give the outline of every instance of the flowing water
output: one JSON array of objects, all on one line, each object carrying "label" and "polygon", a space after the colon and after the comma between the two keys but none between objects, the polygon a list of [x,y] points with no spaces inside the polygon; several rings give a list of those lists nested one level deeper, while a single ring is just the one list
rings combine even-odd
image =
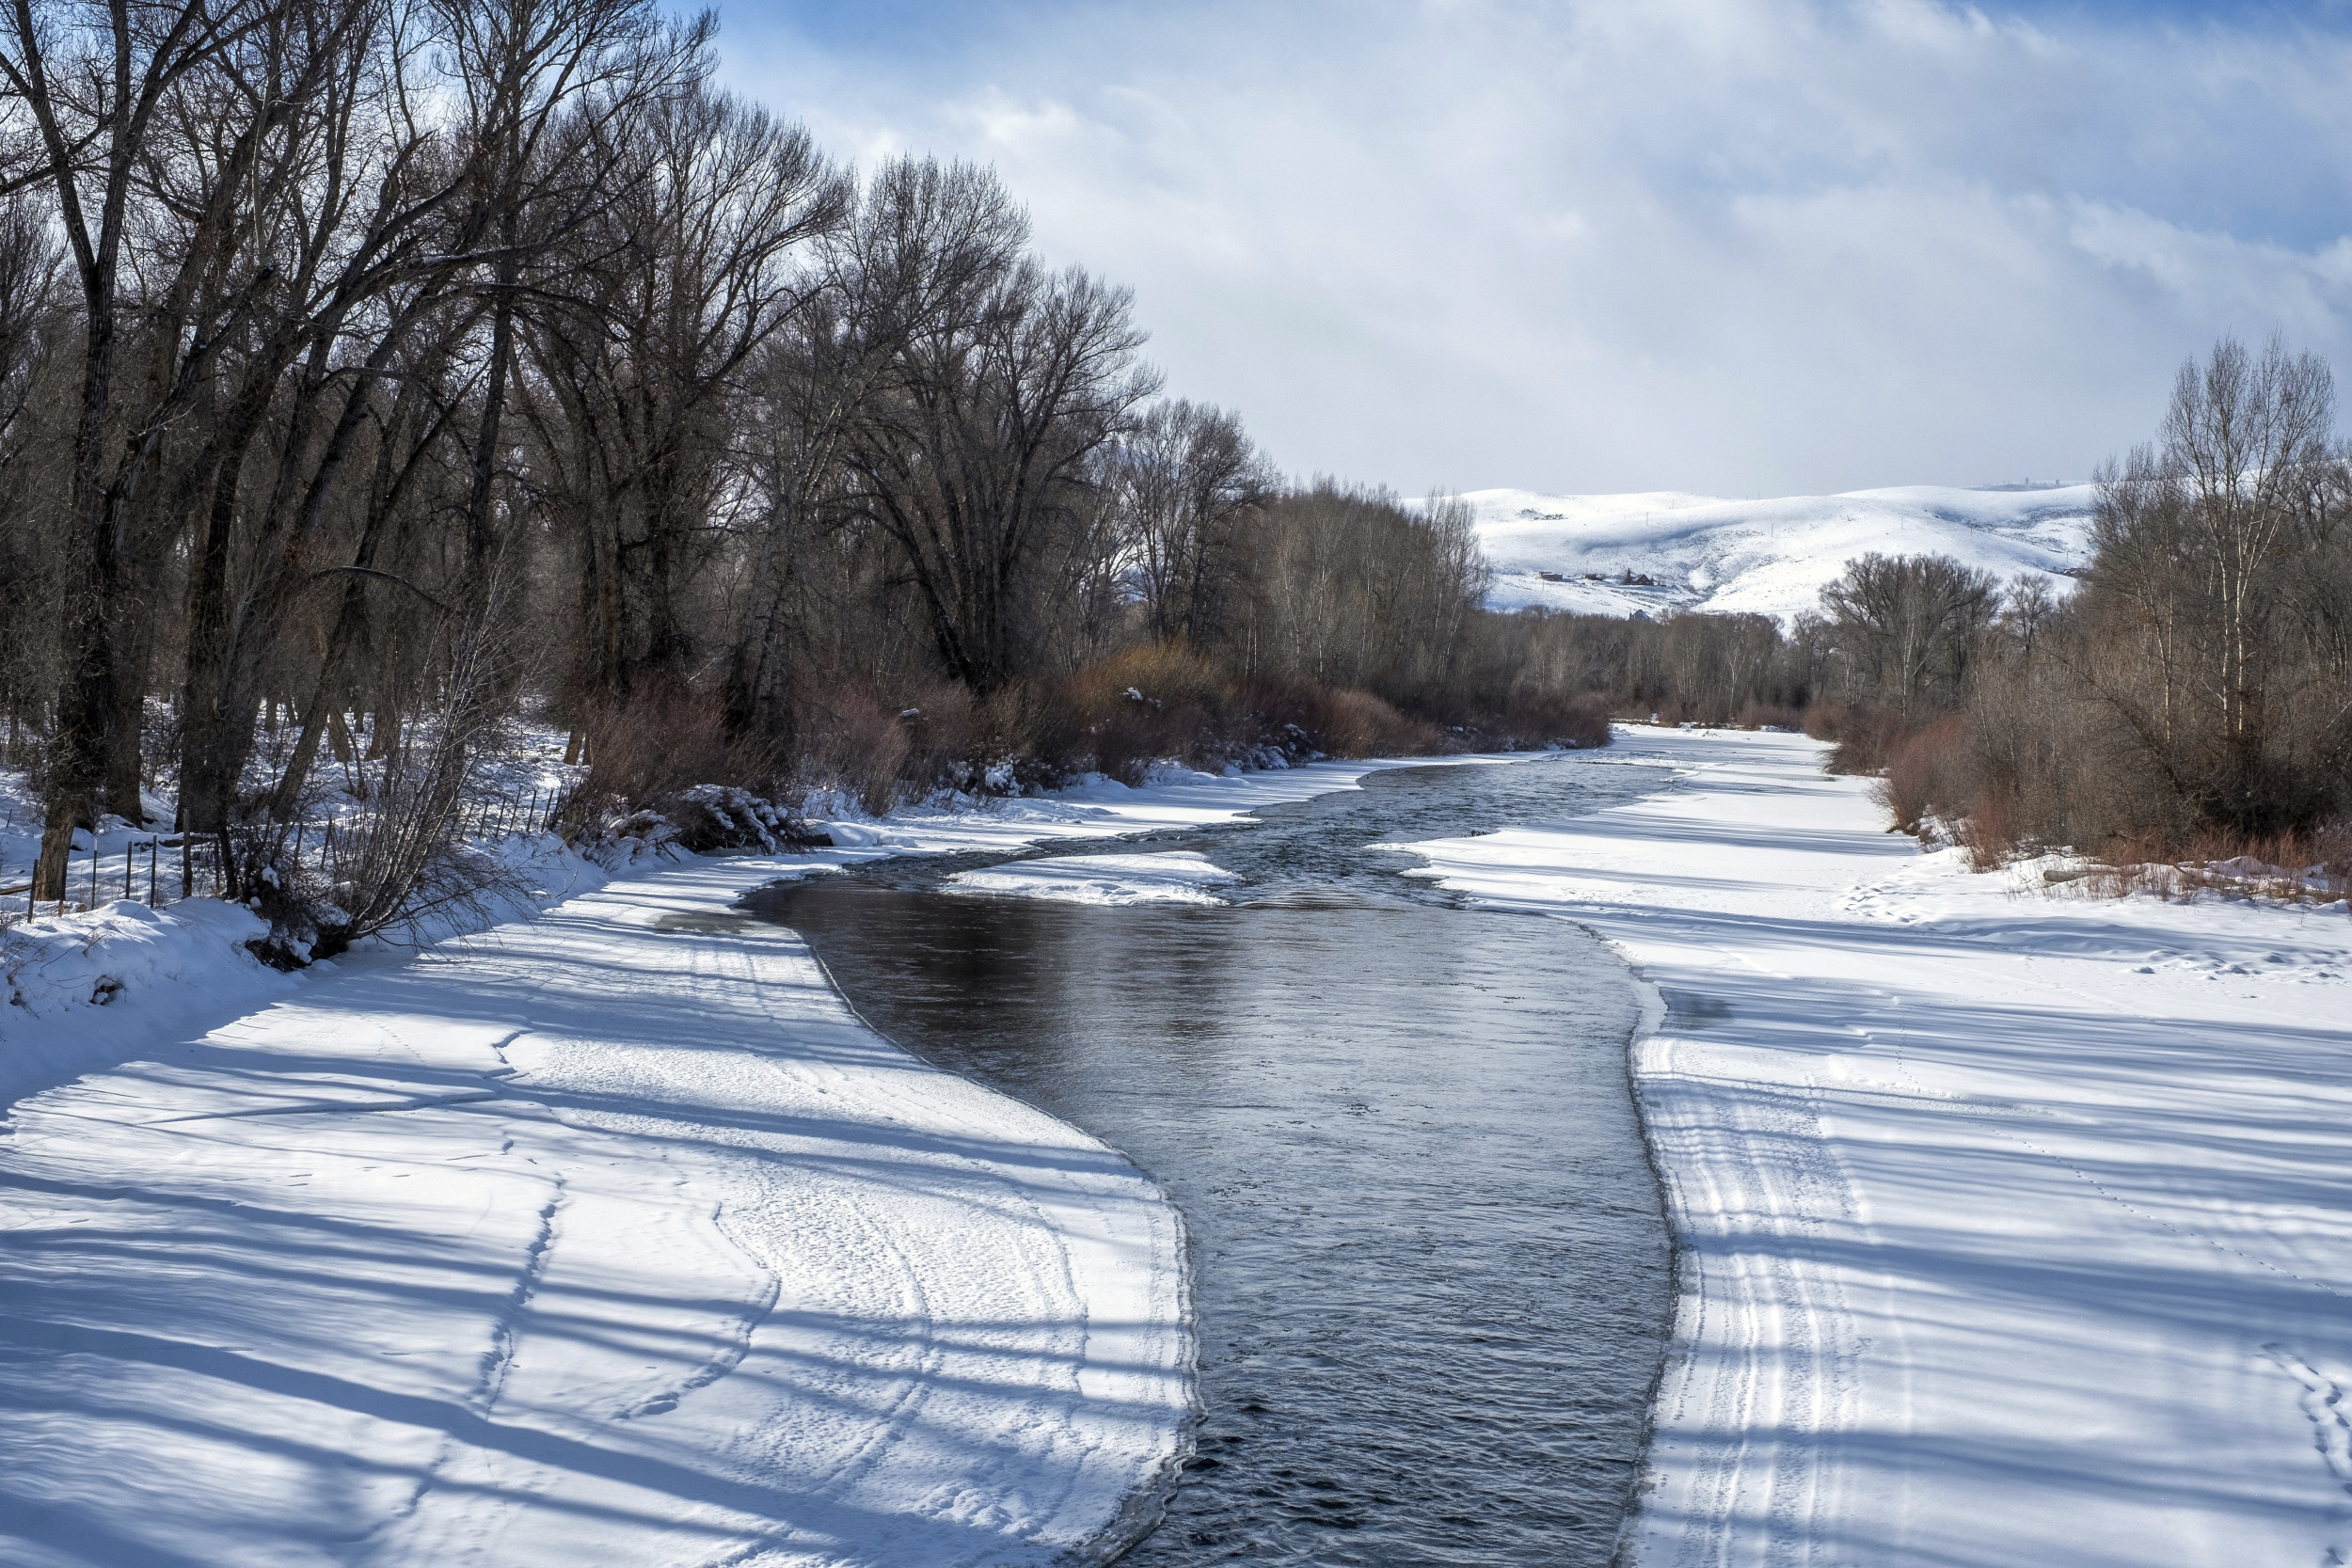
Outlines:
[{"label": "flowing water", "polygon": [[1229,906],[1090,907],[939,892],[944,877],[1007,857],[902,860],[761,891],[744,908],[802,931],[863,1015],[907,1049],[1061,1116],[1122,1149],[1156,1178],[1187,1219],[1200,1357],[1196,1448],[1162,1523],[1123,1563],[1598,1564],[1608,1561],[1638,1473],[1647,1404],[1672,1313],[1669,1242],[1629,1096],[1625,1050],[1637,1005],[1621,965],[1579,927],[1549,918],[1484,911],[1401,873],[1418,858],[1366,845],[1462,834],[1595,810],[1656,787],[1654,771],[1573,756],[1504,767],[1423,768],[1372,776],[1363,789],[1261,812],[1262,824],[1044,847],[1042,855],[1187,847],[1241,875]]}]

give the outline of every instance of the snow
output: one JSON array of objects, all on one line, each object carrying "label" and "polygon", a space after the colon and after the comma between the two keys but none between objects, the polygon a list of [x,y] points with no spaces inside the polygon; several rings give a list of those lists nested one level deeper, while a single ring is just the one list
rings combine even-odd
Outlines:
[{"label": "snow", "polygon": [[1258,806],[1349,786],[1391,761],[1229,778],[1169,771],[1140,790],[1100,781],[1067,797],[832,824],[864,842],[802,856],[691,861],[550,881],[548,911],[408,954],[383,947],[281,976],[241,954],[255,922],[213,899],[41,918],[6,933],[26,1000],[1,1006],[0,1295],[9,1397],[0,1421],[0,1560],[55,1566],[321,1564],[1006,1564],[1099,1559],[1150,1521],[1170,1479],[1189,1405],[1191,1354],[1181,1219],[1143,1174],[1084,1132],[908,1056],[864,1028],[794,935],[727,912],[748,888],[869,857],[1229,821]]},{"label": "snow", "polygon": [[1486,901],[1583,923],[1634,964],[1651,1004],[1632,1064],[1681,1252],[1677,1346],[1660,1393],[1631,1560],[1645,1564],[2207,1565],[2352,1560],[2352,923],[2340,904],[2087,897],[2034,873],[1969,875],[1959,856],[1886,833],[1863,781],[1821,776],[1816,744],[1792,736],[1629,730],[1594,766],[1653,766],[1685,775],[1662,794],[1586,818],[1413,847],[1443,884]]},{"label": "snow", "polygon": [[960,873],[947,879],[951,891],[1108,906],[1158,903],[1222,904],[1206,885],[1236,879],[1235,874],[1223,870],[1195,852],[1173,853],[1029,859],[992,869]]},{"label": "snow", "polygon": [[[1559,497],[1509,488],[1469,493],[1480,542],[1496,574],[1488,603],[1499,610],[1533,607],[1620,616],[1684,609],[1768,614],[1784,620],[1819,607],[1819,589],[1840,575],[1847,561],[1869,553],[1946,555],[1992,573],[2004,583],[2021,572],[2042,577],[2061,592],[2072,588],[2069,572],[2089,561],[2088,525],[2094,487],[2078,484],[2035,490],[1994,491],[1920,485],[1867,490],[1835,496],[1741,500],[1670,492]],[[1627,585],[1618,580],[1627,571],[1654,578],[1655,587]]]},{"label": "snow", "polygon": [[[1145,1176],[1085,1133],[898,1053],[852,1017],[796,937],[727,912],[743,890],[887,854],[984,849],[1224,821],[1423,759],[1218,778],[1170,770],[1138,790],[1100,780],[1062,797],[829,818],[832,850],[601,869],[548,861],[538,917],[278,975],[241,955],[251,917],[210,900],[41,918],[7,932],[14,999],[0,1006],[0,1288],[10,1399],[0,1419],[0,1560],[31,1564],[991,1564],[1101,1557],[1149,1520],[1179,1449],[1190,1387],[1182,1223]],[[1794,736],[1629,729],[1583,765],[1653,769],[1662,793],[1594,816],[1420,846],[1429,874],[1478,899],[1584,923],[1625,953],[1650,1001],[1632,1065],[1681,1251],[1677,1330],[1630,1548],[1639,1563],[2207,1564],[2351,1559],[2352,1050],[2352,923],[2343,903],[2095,897],[2028,864],[1985,877],[1885,832],[1862,781],[1822,777],[1817,745]],[[1008,869],[1034,897],[1060,872],[1209,889],[1172,855],[1030,859]]]},{"label": "snow", "polygon": [[723,912],[758,870],[719,862],[629,880],[415,961],[365,964],[225,1027],[12,1106],[6,1252],[19,1419],[7,1442],[5,1527],[43,1561],[656,1563],[737,1553],[759,1561],[1028,1561],[1087,1543],[1171,1459],[1185,1390],[1180,1225],[1152,1185],[1110,1150],[1048,1117],[913,1062],[856,1024],[797,940]]}]

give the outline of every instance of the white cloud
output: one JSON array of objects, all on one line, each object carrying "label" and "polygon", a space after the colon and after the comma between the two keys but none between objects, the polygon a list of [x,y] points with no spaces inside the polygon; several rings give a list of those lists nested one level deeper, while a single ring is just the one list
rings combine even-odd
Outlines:
[{"label": "white cloud", "polygon": [[861,161],[906,149],[993,162],[1034,212],[1041,246],[1133,286],[1172,389],[1237,405],[1279,463],[1398,484],[1781,492],[2071,474],[2149,433],[2174,364],[2226,329],[2252,339],[2274,329],[2341,359],[2352,346],[2352,271],[2343,220],[2352,149],[2345,36],[2287,24],[2037,23],[1921,0],[1674,0],[1552,8],[1391,0],[1378,5],[1086,7],[933,12],[919,53],[896,37],[814,46],[729,17],[728,75]]}]

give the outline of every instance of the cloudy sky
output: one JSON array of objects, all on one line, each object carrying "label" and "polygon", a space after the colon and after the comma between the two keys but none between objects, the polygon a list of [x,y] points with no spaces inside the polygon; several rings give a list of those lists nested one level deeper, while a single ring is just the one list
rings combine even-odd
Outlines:
[{"label": "cloudy sky", "polygon": [[1467,0],[1171,0],[1117,5],[1076,0],[720,0],[727,83],[807,124],[839,157],[865,165],[903,150],[992,163],[1032,212],[1041,251],[1130,285],[1172,391],[1233,406],[1284,469],[1380,482],[1409,493],[1509,485],[1561,492],[1677,489],[1752,496],[2074,476],[2153,431],[2174,366],[2225,331],[2251,341],[2277,331],[2352,370],[2352,10],[2342,5],[1945,5],[1932,0],[1646,0],[1503,4]]}]

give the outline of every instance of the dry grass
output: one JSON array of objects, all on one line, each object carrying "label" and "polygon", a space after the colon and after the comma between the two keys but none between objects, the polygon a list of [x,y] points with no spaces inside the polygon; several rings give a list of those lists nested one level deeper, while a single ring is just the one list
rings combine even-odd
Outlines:
[{"label": "dry grass", "polygon": [[2116,838],[2090,863],[2044,876],[2047,881],[2068,885],[2090,896],[2117,897],[2142,893],[2175,901],[2192,901],[2207,895],[2300,903],[2327,903],[2344,898],[2352,889],[2352,824],[2338,824],[2305,832],[2254,835],[2210,832],[2178,839],[2149,833]]}]

